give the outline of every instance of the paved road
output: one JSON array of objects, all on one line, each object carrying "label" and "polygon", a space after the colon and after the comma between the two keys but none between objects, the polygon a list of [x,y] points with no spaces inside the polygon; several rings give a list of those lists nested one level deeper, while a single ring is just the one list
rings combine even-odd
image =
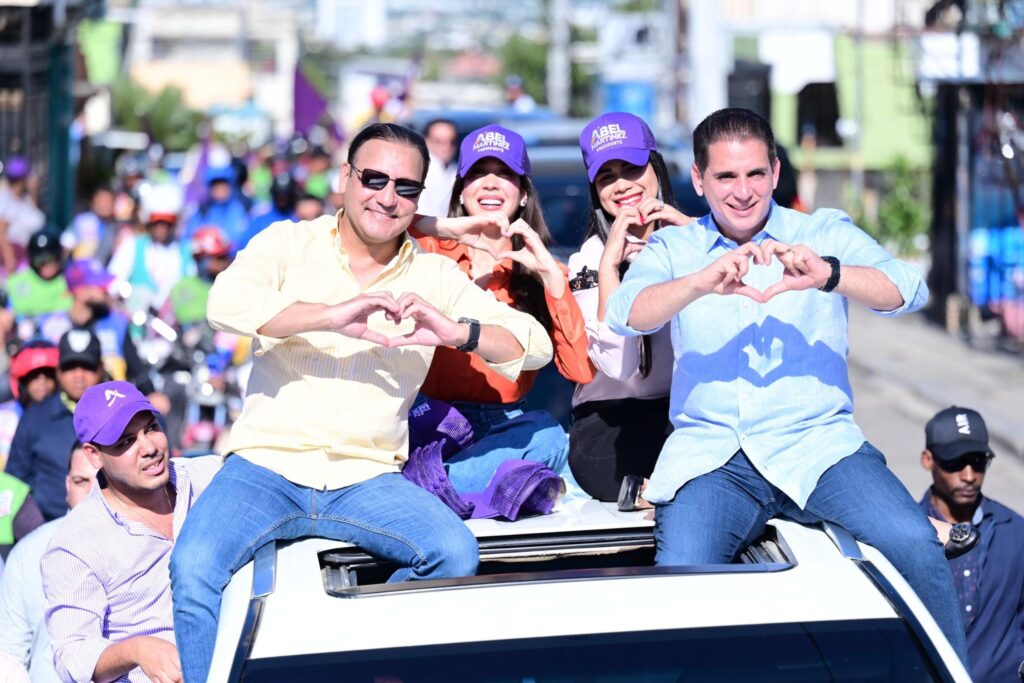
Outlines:
[{"label": "paved road", "polygon": [[938,410],[954,403],[975,408],[982,413],[995,435],[993,446],[997,456],[983,484],[983,493],[1024,514],[1024,451],[1020,448],[1024,427],[1024,359],[973,350],[916,316],[888,319],[851,307],[851,343],[850,368],[855,400],[855,417],[868,439],[886,455],[889,465],[917,500],[931,482],[929,473],[920,467],[919,458],[924,442],[924,424]]}]

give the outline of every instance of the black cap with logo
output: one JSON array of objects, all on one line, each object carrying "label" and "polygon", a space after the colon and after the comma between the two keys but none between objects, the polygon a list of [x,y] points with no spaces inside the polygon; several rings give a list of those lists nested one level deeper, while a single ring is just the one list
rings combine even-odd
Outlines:
[{"label": "black cap with logo", "polygon": [[62,369],[75,365],[93,368],[99,368],[102,363],[102,354],[100,341],[93,332],[88,329],[76,329],[68,330],[61,338],[58,345],[59,353],[58,366]]},{"label": "black cap with logo", "polygon": [[925,426],[926,447],[937,458],[944,461],[953,460],[964,455],[976,453],[993,455],[988,442],[989,436],[984,420],[978,412],[968,408],[952,406],[937,413]]}]

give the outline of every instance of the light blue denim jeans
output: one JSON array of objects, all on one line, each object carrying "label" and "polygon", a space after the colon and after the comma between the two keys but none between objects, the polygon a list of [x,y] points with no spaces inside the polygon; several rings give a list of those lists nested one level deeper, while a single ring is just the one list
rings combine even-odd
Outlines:
[{"label": "light blue denim jeans", "polygon": [[568,475],[567,460],[569,443],[567,434],[558,421],[546,411],[523,412],[524,401],[505,404],[491,404],[467,402],[453,402],[454,406],[468,419],[474,430],[474,443],[446,461],[449,478],[458,492],[467,493],[485,489],[500,463],[513,459],[523,459],[543,463],[562,477]]},{"label": "light blue denim jeans", "polygon": [[669,503],[656,506],[656,560],[659,565],[680,565],[730,562],[761,534],[768,520],[778,515],[807,525],[826,520],[849,530],[856,538],[880,550],[916,592],[966,666],[967,648],[958,599],[942,546],[926,516],[903,485],[887,467],[883,455],[867,441],[859,450],[836,463],[822,475],[803,510],[761,475],[740,450],[721,468],[687,482]]},{"label": "light blue denim jeans", "polygon": [[271,540],[322,537],[352,542],[373,555],[397,563],[400,567],[388,581],[455,577],[475,574],[479,554],[474,534],[440,500],[396,473],[386,474],[337,490],[316,490],[296,485],[279,475],[237,456],[231,456],[192,508],[179,535],[170,562],[174,612],[174,627],[185,683],[205,683],[211,665],[223,590],[234,572],[250,560],[257,549]]}]

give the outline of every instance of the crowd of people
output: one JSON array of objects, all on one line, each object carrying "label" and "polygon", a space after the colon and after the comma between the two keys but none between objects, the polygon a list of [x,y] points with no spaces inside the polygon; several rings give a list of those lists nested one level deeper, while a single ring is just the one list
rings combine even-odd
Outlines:
[{"label": "crowd of people", "polygon": [[[477,544],[464,519],[548,513],[562,495],[589,496],[625,509],[652,508],[658,565],[731,562],[776,517],[837,523],[882,551],[909,582],[977,680],[1011,680],[1024,658],[1024,518],[980,494],[981,482],[993,455],[980,414],[953,406],[927,424],[922,462],[935,483],[917,504],[855,425],[847,365],[847,303],[852,300],[886,316],[917,310],[929,295],[920,273],[891,255],[837,210],[804,213],[773,202],[780,165],[768,121],[748,110],[726,109],[711,114],[694,131],[693,185],[711,209],[705,217],[687,217],[675,205],[665,160],[647,123],[628,113],[604,113],[585,126],[579,140],[592,208],[585,241],[565,266],[554,257],[523,137],[495,124],[459,137],[451,121],[431,121],[422,136],[396,124],[373,123],[354,136],[335,175],[329,155],[314,149],[297,159],[268,156],[242,173],[237,162],[201,169],[204,196],[189,206],[187,183],[137,177],[132,188],[99,189],[69,229],[12,227],[22,214],[0,212],[0,238],[10,301],[0,321],[13,350],[9,362],[11,399],[0,408],[0,441],[10,445],[0,483],[0,543],[10,564],[0,579],[0,646],[32,680],[205,681],[210,668],[223,588],[267,541],[319,536],[348,541],[397,566],[391,582],[465,576],[478,568]],[[206,369],[218,388],[232,375],[244,400],[216,455],[172,457],[186,442],[188,400],[160,369],[154,336],[209,339]],[[539,369],[550,361],[575,388],[569,432],[551,415],[525,406]],[[12,198],[32,201],[10,169],[28,175],[28,164],[6,164]],[[118,219],[116,206],[126,195],[137,208]]]}]

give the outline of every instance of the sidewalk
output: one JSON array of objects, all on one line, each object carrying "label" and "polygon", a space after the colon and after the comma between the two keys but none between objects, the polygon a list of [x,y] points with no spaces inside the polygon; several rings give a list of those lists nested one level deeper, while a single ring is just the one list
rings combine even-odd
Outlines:
[{"label": "sidewalk", "polygon": [[878,316],[857,305],[850,305],[850,365],[898,384],[928,407],[929,414],[954,404],[976,409],[983,415],[989,430],[993,448],[1002,453],[1013,454],[1024,461],[1024,358],[1002,353],[972,349],[957,337],[928,322],[918,313],[895,318]]}]

